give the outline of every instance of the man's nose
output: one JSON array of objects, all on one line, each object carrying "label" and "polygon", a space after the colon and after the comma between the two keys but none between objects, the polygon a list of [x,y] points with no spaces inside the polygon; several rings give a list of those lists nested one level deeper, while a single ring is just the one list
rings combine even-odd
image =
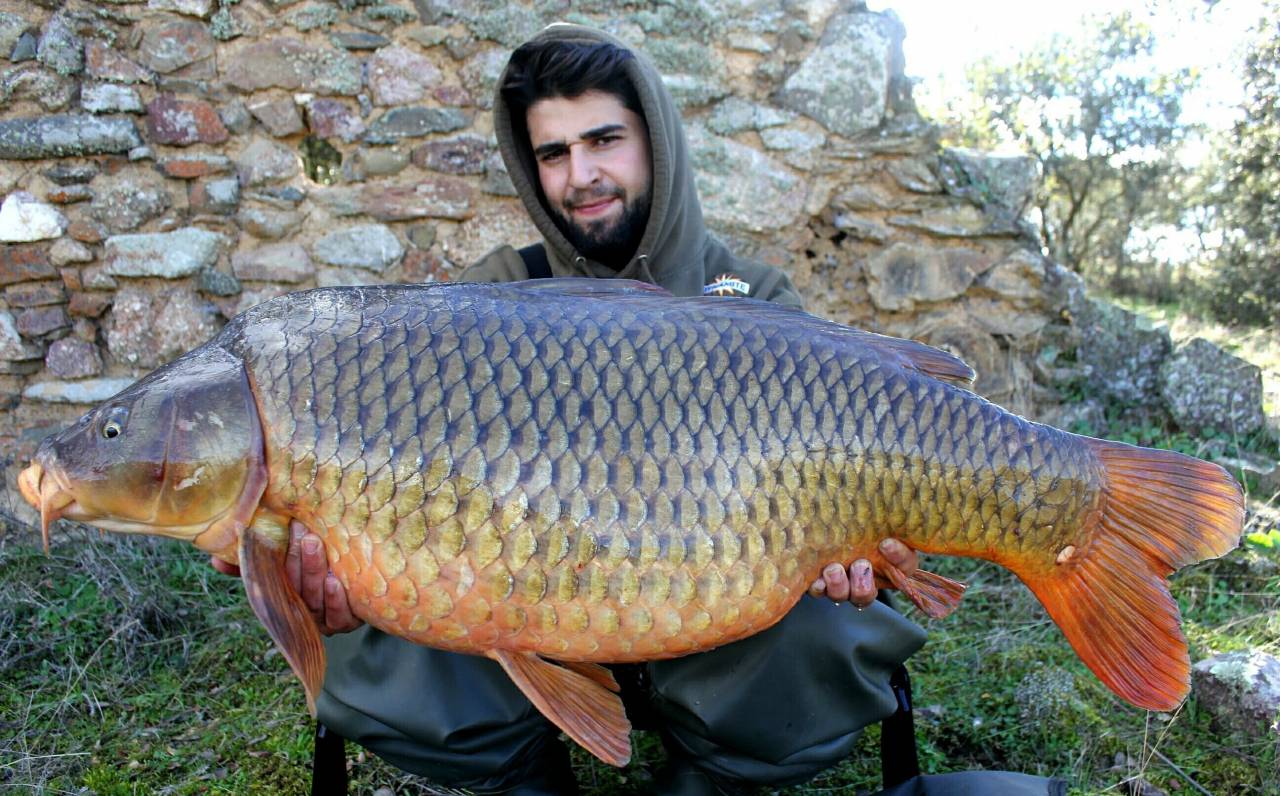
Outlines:
[{"label": "man's nose", "polygon": [[569,178],[570,184],[574,187],[589,187],[599,178],[599,170],[594,158],[588,153],[583,151],[581,147],[571,147],[569,153],[569,165],[570,169]]}]

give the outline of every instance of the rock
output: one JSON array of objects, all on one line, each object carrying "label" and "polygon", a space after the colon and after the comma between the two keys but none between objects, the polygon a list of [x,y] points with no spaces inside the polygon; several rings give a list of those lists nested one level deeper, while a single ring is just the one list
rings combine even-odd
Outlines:
[{"label": "rock", "polygon": [[374,33],[359,31],[341,31],[331,34],[330,39],[335,46],[348,50],[361,51],[375,50],[390,44],[390,40],[384,36]]},{"label": "rock", "polygon": [[233,100],[220,108],[219,115],[225,127],[234,134],[242,134],[250,128],[253,118],[243,103],[238,100]]},{"label": "rock", "polygon": [[306,213],[296,211],[254,207],[241,207],[236,214],[236,223],[247,232],[257,238],[267,240],[279,240],[299,228],[306,219]]},{"label": "rock", "polygon": [[112,300],[112,294],[97,292],[92,293],[82,292],[76,292],[71,294],[68,306],[68,312],[72,317],[95,318],[100,317],[105,310],[111,306]]},{"label": "rock", "polygon": [[107,231],[104,226],[93,220],[81,218],[72,221],[67,229],[67,235],[75,240],[85,243],[99,243],[106,238]]},{"label": "rock", "polygon": [[258,137],[235,158],[241,183],[245,186],[252,187],[290,179],[302,172],[299,156],[290,148],[269,139]]},{"label": "rock", "polygon": [[485,176],[481,187],[484,192],[501,196],[514,197],[518,196],[507,169],[499,152],[494,152],[485,161]]},{"label": "rock", "polygon": [[376,120],[365,135],[365,141],[374,144],[391,144],[408,137],[419,137],[434,133],[449,132],[467,126],[470,121],[462,111],[452,108],[430,108],[417,106],[396,108],[388,111]]},{"label": "rock", "polygon": [[44,281],[43,282],[27,283],[9,286],[5,289],[4,296],[5,301],[11,309],[18,308],[26,308],[66,303],[66,296],[63,286],[60,282]]},{"label": "rock", "polygon": [[332,26],[337,21],[338,15],[337,9],[330,5],[324,5],[317,3],[309,3],[302,7],[292,10],[285,15],[285,21],[301,32]]},{"label": "rock", "polygon": [[410,164],[410,154],[399,147],[384,147],[366,148],[362,147],[355,152],[352,157],[345,161],[342,168],[344,179],[351,182],[361,182],[371,177],[392,176],[404,170]]},{"label": "rock", "polygon": [[695,108],[709,104],[728,95],[731,90],[725,82],[695,75],[677,74],[663,75],[663,82],[678,107],[682,108]]},{"label": "rock", "polygon": [[161,173],[168,177],[180,179],[194,179],[211,175],[232,172],[233,162],[227,157],[222,155],[194,153],[163,159],[157,165]]},{"label": "rock", "polygon": [[216,66],[214,60],[215,42],[207,27],[200,22],[188,20],[175,20],[170,22],[146,28],[140,48],[140,53],[145,64],[157,73],[196,80],[206,80],[216,78]]},{"label": "rock", "polygon": [[1048,263],[1040,254],[1021,248],[1011,253],[1008,257],[995,265],[979,279],[978,284],[999,297],[1026,306],[1044,305],[1047,297],[1046,270]]},{"label": "rock", "polygon": [[70,238],[64,237],[57,240],[50,249],[49,256],[53,266],[64,266],[74,263],[91,262],[94,258],[93,252],[86,246]]},{"label": "rock", "polygon": [[770,106],[753,103],[736,96],[731,96],[716,105],[707,122],[708,129],[725,136],[748,130],[757,131],[786,124],[796,119],[796,114]]},{"label": "rock", "polygon": [[992,208],[1007,217],[1020,218],[1034,195],[1039,180],[1036,159],[1025,155],[1001,155],[960,148],[944,148],[938,158],[939,173],[943,187],[948,194],[971,201],[985,208]]},{"label": "rock", "polygon": [[1025,338],[1040,331],[1052,320],[1046,313],[1027,309],[1021,309],[1004,301],[983,297],[973,297],[965,300],[964,305],[977,326],[991,334],[1016,339]]},{"label": "rock", "polygon": [[978,208],[968,205],[951,205],[942,207],[925,209],[914,215],[896,215],[888,218],[888,223],[900,227],[922,231],[938,236],[955,237],[975,237],[1010,232],[1015,230],[998,230],[993,227],[990,219]]},{"label": "rock", "polygon": [[1203,338],[1195,338],[1177,347],[1160,367],[1160,392],[1174,421],[1185,430],[1200,434],[1216,432],[1236,436],[1246,436],[1264,425],[1262,372],[1260,368],[1223,350]]},{"label": "rock", "polygon": [[84,42],[75,31],[73,26],[65,13],[56,13],[49,20],[44,27],[40,38],[36,57],[39,62],[58,74],[66,76],[78,74],[84,70]]},{"label": "rock", "polygon": [[302,118],[295,102],[291,97],[278,97],[276,98],[266,98],[251,102],[246,106],[249,112],[261,122],[274,137],[284,137],[300,132],[304,129]]},{"label": "rock", "polygon": [[488,109],[493,108],[493,99],[498,81],[510,56],[510,50],[503,48],[492,48],[469,58],[459,72],[459,76],[463,85],[481,108]]},{"label": "rock", "polygon": [[21,362],[40,359],[43,355],[43,349],[22,339],[19,333],[14,316],[6,310],[0,310],[0,361],[11,362]]},{"label": "rock", "polygon": [[241,198],[239,180],[235,178],[226,178],[193,183],[189,192],[189,205],[194,211],[221,214],[227,214],[237,211]]},{"label": "rock", "polygon": [[198,100],[178,99],[171,95],[161,94],[147,104],[146,126],[151,143],[178,146],[187,146],[199,143],[214,144],[228,140],[229,133],[211,104]]},{"label": "rock", "polygon": [[1099,300],[1087,300],[1078,307],[1074,318],[1080,339],[1076,358],[1084,369],[1089,390],[1095,395],[1139,407],[1154,407],[1161,405],[1159,368],[1173,347],[1166,328],[1152,328],[1132,313]]},{"label": "rock", "polygon": [[81,105],[84,110],[94,113],[141,113],[145,111],[141,98],[134,88],[108,83],[85,83],[81,88]]},{"label": "rock", "polygon": [[832,223],[835,228],[856,239],[870,241],[876,243],[886,243],[892,235],[890,228],[871,218],[863,217],[853,213],[839,213],[834,216]]},{"label": "rock", "polygon": [[448,139],[430,141],[414,149],[411,157],[415,165],[446,173],[460,175],[475,175],[483,173],[488,152],[488,144],[485,139],[475,135],[463,135]]},{"label": "rock", "polygon": [[35,280],[50,279],[58,274],[50,264],[49,251],[44,245],[2,245],[0,249],[0,286]]},{"label": "rock", "polygon": [[708,222],[713,226],[722,226],[746,232],[761,232],[785,229],[794,224],[806,196],[805,184],[772,159],[756,150],[732,140],[709,133],[694,124],[689,130],[690,159],[696,171],[696,184]]},{"label": "rock", "polygon": [[1280,658],[1258,650],[1217,654],[1195,664],[1192,671],[1192,685],[1197,704],[1210,712],[1219,726],[1229,731],[1242,733],[1247,737],[1261,740],[1267,737],[1280,748],[1280,730],[1275,722],[1280,711]]},{"label": "rock", "polygon": [[399,221],[427,217],[461,219],[470,218],[474,212],[475,191],[471,184],[463,180],[447,177],[426,178],[413,185],[370,185],[363,193],[362,207],[365,213],[381,221]]},{"label": "rock", "polygon": [[100,181],[89,212],[91,216],[101,222],[112,232],[124,232],[136,229],[148,221],[161,216],[172,204],[172,198],[160,176],[150,172],[122,172],[117,176]]},{"label": "rock", "polygon": [[149,0],[148,5],[149,10],[171,11],[201,18],[208,18],[217,5],[216,0]]},{"label": "rock", "polygon": [[22,336],[33,339],[55,332],[65,330],[72,325],[64,306],[54,306],[36,307],[22,310],[16,317],[16,326],[18,331]]},{"label": "rock", "polygon": [[83,283],[85,288],[93,290],[115,290],[118,286],[118,282],[111,276],[107,272],[105,265],[88,266],[82,270],[82,275]]},{"label": "rock", "polygon": [[33,33],[28,31],[22,33],[18,38],[10,53],[9,58],[12,62],[17,63],[34,60],[36,58],[38,50],[38,37]]},{"label": "rock", "polygon": [[50,381],[30,385],[21,393],[25,399],[45,403],[60,403],[90,405],[100,404],[132,385],[134,379],[124,378],[99,378],[72,382]]},{"label": "rock", "polygon": [[117,48],[105,42],[90,40],[85,47],[87,71],[90,76],[98,80],[126,83],[153,83],[155,78],[153,73],[120,53]]},{"label": "rock", "polygon": [[353,286],[366,286],[380,284],[381,280],[367,271],[348,268],[323,268],[318,271],[316,282],[317,286],[323,288]]},{"label": "rock", "polygon": [[192,275],[202,268],[212,266],[217,259],[220,237],[216,234],[199,228],[187,227],[172,232],[148,234],[118,235],[107,239],[104,256],[107,272],[115,276],[138,277],[156,277],[175,279]]},{"label": "rock", "polygon": [[41,172],[46,178],[58,185],[64,186],[88,183],[99,174],[99,170],[95,164],[90,162],[81,164],[59,163]]},{"label": "rock", "polygon": [[0,208],[0,243],[22,243],[57,238],[62,236],[68,224],[66,217],[53,207],[40,202],[29,193],[19,191],[8,194]]},{"label": "rock", "polygon": [[362,88],[362,69],[358,59],[341,50],[314,47],[292,38],[283,37],[246,46],[231,56],[225,75],[227,83],[243,92],[253,92],[268,88],[300,90],[327,95],[356,95]]},{"label": "rock", "polygon": [[962,295],[969,287],[985,264],[983,256],[966,248],[944,248],[899,242],[872,257],[866,264],[868,288],[873,303],[880,309],[892,311],[910,311],[919,302],[939,302]]},{"label": "rock", "polygon": [[0,120],[0,159],[40,159],[81,155],[121,153],[141,145],[142,140],[132,122],[126,118],[86,115],[65,114]]},{"label": "rock", "polygon": [[265,281],[295,283],[305,282],[315,275],[316,269],[305,249],[296,243],[285,243],[259,247],[232,255],[232,267],[235,274],[239,279],[251,281]]},{"label": "rock", "polygon": [[444,256],[450,260],[464,265],[472,263],[501,243],[519,246],[541,241],[541,236],[527,214],[520,206],[505,203],[487,209],[459,226],[452,235],[443,241],[442,249]]},{"label": "rock", "polygon": [[940,181],[926,163],[919,159],[913,158],[905,158],[891,161],[886,167],[886,171],[901,187],[910,192],[930,194],[940,192],[942,188]]},{"label": "rock", "polygon": [[399,262],[405,252],[403,246],[390,229],[383,225],[376,224],[352,227],[330,233],[319,239],[312,248],[312,253],[317,260],[328,265],[359,268],[379,272]]},{"label": "rock", "polygon": [[66,337],[51,344],[45,358],[45,366],[51,375],[60,378],[81,378],[98,375],[102,369],[102,361],[94,344],[72,337]]},{"label": "rock", "polygon": [[0,11],[0,57],[11,58],[11,54],[23,35],[29,32],[35,28],[29,21],[22,17],[11,13]]},{"label": "rock", "polygon": [[442,79],[442,74],[430,59],[412,50],[394,45],[380,50],[371,57],[367,64],[367,79],[373,102],[378,105],[391,106],[416,102],[424,98],[429,90]]},{"label": "rock", "polygon": [[88,201],[94,197],[94,191],[88,186],[80,185],[52,189],[46,193],[45,199],[55,204],[69,204]]},{"label": "rock", "polygon": [[127,286],[116,293],[111,313],[104,327],[108,353],[116,361],[134,368],[154,368],[203,343],[219,331],[221,324],[215,307],[188,288],[171,288],[152,293],[140,287]]},{"label": "rock", "polygon": [[366,129],[363,121],[358,114],[345,103],[339,100],[323,98],[315,98],[307,106],[307,123],[313,135],[323,138],[337,137],[349,143],[358,139]]},{"label": "rock", "polygon": [[245,290],[236,301],[234,305],[230,306],[229,312],[223,311],[229,317],[234,317],[261,303],[285,294],[289,292],[287,288],[277,285],[267,285],[255,289]]},{"label": "rock", "polygon": [[66,109],[71,103],[75,92],[75,82],[71,79],[34,66],[27,68],[19,67],[0,74],[0,101],[7,105],[24,101],[32,101],[38,103],[45,111],[57,111]]},{"label": "rock", "polygon": [[885,15],[863,12],[837,15],[829,21],[818,45],[786,82],[778,97],[783,106],[812,118],[833,132],[850,137],[880,126],[888,106],[892,56],[900,44],[903,33],[899,24]]},{"label": "rock", "polygon": [[200,271],[197,281],[197,288],[200,293],[218,297],[227,297],[239,295],[242,291],[241,282],[234,276],[212,268],[205,268]]}]

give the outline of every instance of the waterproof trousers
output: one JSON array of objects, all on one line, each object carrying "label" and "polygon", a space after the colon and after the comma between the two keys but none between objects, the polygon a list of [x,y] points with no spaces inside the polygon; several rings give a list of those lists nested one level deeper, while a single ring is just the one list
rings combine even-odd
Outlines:
[{"label": "waterproof trousers", "polygon": [[[777,785],[804,781],[849,755],[863,727],[894,713],[896,701],[888,682],[891,672],[925,643],[922,629],[878,602],[863,611],[806,596],[777,625],[748,639],[681,658],[644,663],[646,709],[672,754],[723,781]],[[318,704],[319,722],[401,768],[438,784],[481,792],[501,792],[530,781],[555,781],[565,773],[546,768],[565,765],[557,730],[526,699],[496,663],[480,657],[461,655],[415,645],[368,627],[326,640],[329,667]]]}]

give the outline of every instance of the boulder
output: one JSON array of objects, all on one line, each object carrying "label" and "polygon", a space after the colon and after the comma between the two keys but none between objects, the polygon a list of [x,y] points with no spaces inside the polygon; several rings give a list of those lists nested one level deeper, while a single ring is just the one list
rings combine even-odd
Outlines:
[{"label": "boulder", "polygon": [[689,127],[690,159],[696,170],[696,182],[704,213],[712,226],[746,232],[769,232],[788,229],[795,223],[807,195],[807,185],[782,165],[757,150],[728,138],[712,134],[697,124]]},{"label": "boulder", "polygon": [[1262,427],[1264,422],[1262,373],[1260,368],[1223,350],[1203,338],[1195,338],[1179,346],[1160,367],[1160,391],[1171,416],[1180,427],[1193,433],[1216,432],[1234,435],[1246,435]]},{"label": "boulder", "polygon": [[399,262],[404,253],[404,247],[389,228],[379,223],[352,227],[332,232],[319,239],[314,245],[312,252],[315,258],[325,264],[341,267],[354,267],[379,272]]},{"label": "boulder", "polygon": [[212,265],[217,259],[220,238],[217,234],[198,228],[189,227],[166,233],[119,235],[106,239],[104,258],[108,273],[115,276],[138,277],[156,277],[175,279],[192,275],[201,269]]},{"label": "boulder", "polygon": [[1217,725],[1226,730],[1243,733],[1246,737],[1260,739],[1269,737],[1280,752],[1280,730],[1277,726],[1277,719],[1280,715],[1280,658],[1258,650],[1220,654],[1196,663],[1192,672],[1192,685],[1197,704],[1211,712]]},{"label": "boulder", "polygon": [[1074,318],[1078,330],[1080,342],[1077,351],[1077,359],[1084,371],[1090,391],[1100,397],[1139,407],[1154,407],[1162,405],[1160,367],[1173,348],[1167,329],[1163,327],[1153,327],[1130,312],[1101,300],[1088,299],[1081,303]]},{"label": "boulder", "polygon": [[964,293],[988,264],[985,257],[978,252],[964,248],[928,246],[899,242],[873,256],[865,265],[871,299],[879,309],[894,311],[910,311],[918,303],[938,302],[958,297]]},{"label": "boulder", "polygon": [[23,392],[23,398],[44,403],[61,403],[91,405],[96,405],[110,398],[130,386],[134,380],[127,378],[98,378],[72,382],[58,381],[42,382],[28,386]]},{"label": "boulder", "polygon": [[442,73],[430,59],[409,48],[394,46],[378,50],[367,62],[367,79],[373,102],[378,105],[391,106],[416,102],[424,98],[429,90],[442,79]]},{"label": "boulder", "polygon": [[73,115],[48,115],[35,118],[25,117],[0,120],[0,159],[38,159],[96,154],[124,153],[143,144],[132,121],[126,118]]},{"label": "boulder", "polygon": [[8,195],[0,207],[0,243],[22,243],[57,238],[62,236],[68,224],[66,217],[53,207],[38,201],[29,193],[18,191]]},{"label": "boulder", "polygon": [[129,285],[118,291],[104,329],[108,352],[115,361],[133,368],[154,368],[202,344],[221,329],[220,317],[213,305],[189,288],[175,287],[152,291],[140,286]]}]

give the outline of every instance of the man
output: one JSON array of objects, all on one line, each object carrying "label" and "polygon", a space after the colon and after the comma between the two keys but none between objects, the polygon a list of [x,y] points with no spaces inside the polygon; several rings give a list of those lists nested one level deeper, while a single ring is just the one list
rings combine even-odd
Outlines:
[{"label": "man", "polygon": [[[651,64],[601,32],[556,24],[514,53],[499,87],[494,126],[514,185],[545,241],[543,251],[499,247],[462,273],[463,281],[506,281],[530,278],[530,263],[543,259],[549,275],[637,279],[663,286],[676,295],[751,296],[797,307],[801,301],[785,273],[734,256],[704,229],[679,113]],[[659,793],[734,793],[752,784],[783,784],[804,780],[847,756],[863,727],[892,713],[897,703],[888,683],[889,674],[924,642],[922,630],[877,602],[871,564],[860,560],[847,570],[833,563],[810,591],[831,599],[806,598],[776,626],[754,637],[706,653],[635,666],[620,676],[633,720],[642,715],[659,730],[672,762],[658,784]],[[351,614],[340,585],[328,572],[319,540],[295,524],[288,565],[296,586],[327,634],[328,671],[318,705],[319,721],[395,764],[439,784],[482,792],[562,794],[576,791],[558,732],[490,660],[420,647],[362,625]],[[900,543],[890,541],[881,552],[907,573],[915,569],[915,554]]]}]

